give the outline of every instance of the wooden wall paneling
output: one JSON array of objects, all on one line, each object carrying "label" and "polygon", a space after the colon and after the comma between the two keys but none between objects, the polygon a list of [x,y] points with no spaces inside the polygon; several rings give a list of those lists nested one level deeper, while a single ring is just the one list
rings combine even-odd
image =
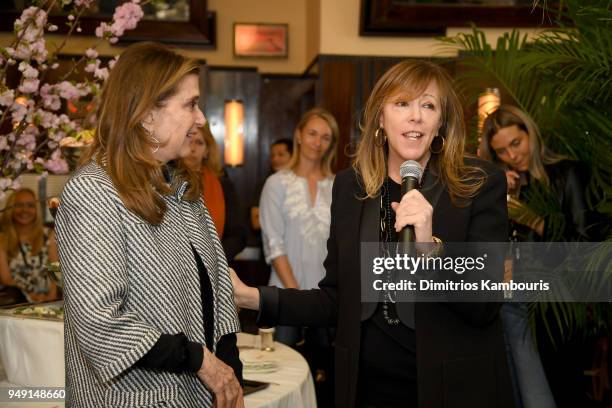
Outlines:
[{"label": "wooden wall paneling", "polygon": [[317,88],[317,95],[318,103],[328,109],[336,116],[340,129],[340,139],[338,149],[338,159],[336,171],[350,166],[350,155],[360,137],[361,132],[359,127],[366,101],[375,83],[385,70],[403,58],[385,57],[331,56],[322,54],[319,58],[319,82]]},{"label": "wooden wall paneling", "polygon": [[345,148],[349,143],[351,139],[351,129],[353,125],[353,114],[352,116],[355,88],[355,70],[353,61],[345,59],[333,59],[321,57],[319,61],[320,72],[319,77],[320,85],[317,90],[318,91],[317,98],[319,105],[329,110],[335,117],[338,123],[340,132],[335,171],[348,167],[350,163],[350,159],[345,153]]},{"label": "wooden wall paneling", "polygon": [[210,123],[212,132],[218,145],[223,161],[223,141],[225,133],[224,116],[224,102],[228,99],[239,99],[244,102],[245,114],[245,125],[244,137],[245,159],[243,166],[233,167],[226,167],[227,173],[234,184],[244,210],[245,220],[251,197],[256,186],[257,169],[259,165],[258,126],[258,112],[260,88],[260,74],[254,69],[223,69],[208,67],[202,74],[202,93],[203,110]]},{"label": "wooden wall paneling", "polygon": [[[270,173],[269,160],[269,150],[272,143],[276,140],[282,138],[292,139],[295,127],[303,113],[315,105],[314,92],[316,78],[305,78],[294,76],[267,75],[262,77],[260,100],[258,141],[260,154],[259,158],[258,179],[261,184]],[[258,200],[258,197],[253,197],[253,200]]]}]

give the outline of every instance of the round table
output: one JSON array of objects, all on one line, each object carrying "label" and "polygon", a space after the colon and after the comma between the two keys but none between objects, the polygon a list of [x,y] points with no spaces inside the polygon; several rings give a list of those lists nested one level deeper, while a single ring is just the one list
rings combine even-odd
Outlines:
[{"label": "round table", "polygon": [[[0,388],[14,388],[26,386],[35,387],[64,387],[64,361],[63,320],[45,320],[13,316],[4,311],[0,315]],[[245,396],[245,404],[247,408],[304,408],[317,407],[313,381],[308,365],[302,356],[291,348],[279,343],[275,343],[275,350],[270,352],[261,351],[266,358],[277,363],[278,371],[266,373],[256,372],[247,372],[243,375],[245,379],[270,383],[268,387]],[[241,354],[259,352],[259,336],[238,333],[238,343]],[[64,407],[63,403],[53,402],[27,403],[30,408]],[[0,400],[0,407],[24,407],[23,403],[11,403]]]},{"label": "round table", "polygon": [[260,337],[244,333],[238,333],[238,346],[242,357],[248,352],[252,355],[260,355],[267,360],[275,361],[279,367],[278,371],[267,373],[249,372],[245,370],[243,374],[244,379],[270,383],[269,387],[245,396],[245,405],[249,408],[261,407],[280,408],[288,407],[293,408],[308,408],[317,406],[313,380],[307,363],[303,357],[293,349],[281,343],[274,342],[274,351],[259,351]]}]

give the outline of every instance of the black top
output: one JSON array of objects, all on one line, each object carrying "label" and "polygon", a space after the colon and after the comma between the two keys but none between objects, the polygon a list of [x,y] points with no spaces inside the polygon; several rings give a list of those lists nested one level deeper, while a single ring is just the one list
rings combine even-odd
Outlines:
[{"label": "black top", "polygon": [[[416,340],[415,331],[407,326],[401,321],[397,324],[392,325],[388,324],[383,312],[383,305],[379,303],[375,312],[370,318],[362,322],[362,331],[359,378],[360,390],[368,389],[368,392],[362,392],[359,399],[364,406],[377,406],[381,404],[387,407],[417,407],[417,394],[416,379],[417,375],[416,360]],[[388,181],[390,202],[401,202],[401,186],[390,179]],[[391,248],[395,248],[395,243],[399,240],[394,228],[395,220],[395,211],[391,210],[388,225],[391,241]],[[390,316],[396,317],[395,305],[389,302]]]},{"label": "black top", "polygon": [[[203,357],[203,349],[200,343],[190,341],[183,333],[172,335],[163,333],[154,346],[135,364],[140,367],[174,372],[196,372],[200,369]],[[206,347],[212,351],[214,327],[214,310],[212,286],[205,266],[201,258],[192,246],[200,278]],[[242,385],[242,364],[239,358],[236,333],[229,333],[222,337],[217,344],[216,357],[232,367],[238,380]]]}]

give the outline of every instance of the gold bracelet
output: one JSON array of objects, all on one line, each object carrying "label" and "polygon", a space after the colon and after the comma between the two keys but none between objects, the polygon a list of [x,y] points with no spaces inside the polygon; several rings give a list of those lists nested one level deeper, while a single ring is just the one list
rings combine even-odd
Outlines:
[{"label": "gold bracelet", "polygon": [[442,253],[443,249],[443,241],[439,238],[435,236],[432,235],[433,247],[431,251],[430,252],[426,254],[426,256],[431,257],[436,257],[440,255]]}]

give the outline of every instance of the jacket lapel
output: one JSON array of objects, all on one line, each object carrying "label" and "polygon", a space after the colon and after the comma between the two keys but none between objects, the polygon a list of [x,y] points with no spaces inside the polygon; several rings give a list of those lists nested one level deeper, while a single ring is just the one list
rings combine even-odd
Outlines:
[{"label": "jacket lapel", "polygon": [[[361,243],[367,242],[372,243],[379,242],[380,207],[380,196],[376,196],[375,198],[370,198],[363,201],[360,223],[360,240],[359,255],[358,259],[361,260]],[[376,309],[378,303],[372,302],[361,302],[361,321],[366,320],[372,316]]]}]

